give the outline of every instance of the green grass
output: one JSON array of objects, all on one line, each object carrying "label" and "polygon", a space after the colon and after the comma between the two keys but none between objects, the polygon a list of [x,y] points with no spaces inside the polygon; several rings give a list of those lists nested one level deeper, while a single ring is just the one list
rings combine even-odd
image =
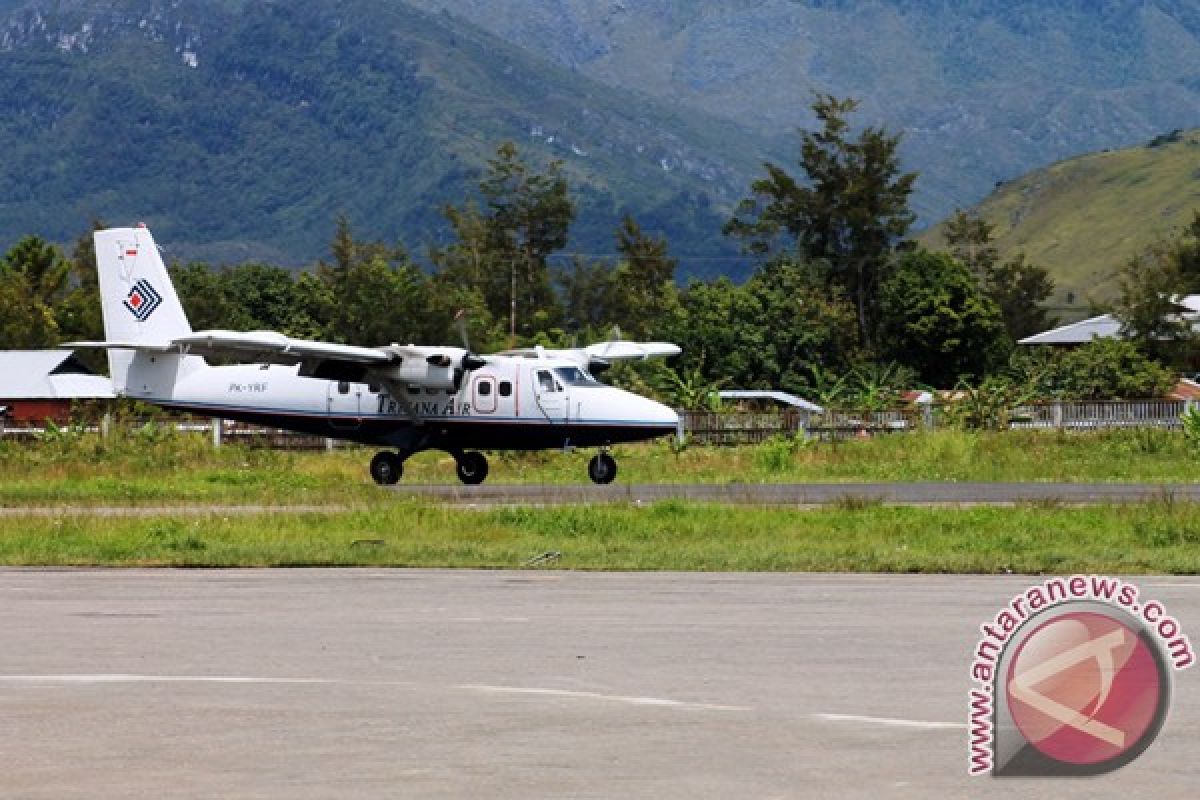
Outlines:
[{"label": "green grass", "polygon": [[1200,506],[1163,501],[1138,505],[1058,508],[1051,505],[968,509],[896,508],[876,505],[808,511],[771,508],[744,508],[668,502],[641,507],[623,506],[505,509],[475,512],[404,500],[384,507],[356,512],[151,518],[9,517],[0,519],[0,563],[8,565],[174,566],[179,567],[380,566],[518,568],[545,552],[561,553],[547,567],[586,570],[835,571],[983,573],[1065,573],[1076,572],[1193,574],[1200,571]]},{"label": "green grass", "polygon": [[[214,450],[203,436],[138,434],[107,439],[84,435],[30,444],[0,443],[0,504],[11,507],[215,504],[329,504],[330,512],[175,516],[168,511],[146,518],[20,515],[0,517],[0,563],[11,565],[179,566],[183,567],[363,565],[515,568],[548,551],[562,554],[548,565],[570,569],[1061,573],[1078,571],[1200,573],[1200,506],[1163,499],[1145,504],[1075,508],[1049,502],[1006,508],[897,508],[853,498],[820,510],[703,505],[672,501],[642,507],[625,505],[472,511],[417,500],[374,487],[364,469],[372,450],[360,448],[314,453],[258,451],[232,446]],[[666,442],[618,448],[622,482],[909,481],[1099,481],[1192,482],[1196,452],[1181,435],[1154,431],[973,433],[944,431],[895,435],[834,444],[775,440],[759,447],[673,449]],[[588,453],[493,454],[491,481],[521,483],[584,483]],[[405,481],[455,483],[453,460],[441,453],[425,453],[408,462]]]},{"label": "green grass", "polygon": [[[667,442],[616,448],[620,483],[718,483],[924,481],[1039,481],[1188,483],[1196,480],[1196,451],[1181,434],[1150,430],[1118,430],[1092,433],[1017,431],[997,433],[947,431],[901,434],[837,443],[772,441],[757,447],[719,448],[691,447],[676,453]],[[0,442],[0,506],[107,505],[161,505],[202,503],[374,505],[392,503],[394,495],[374,487],[366,472],[372,449],[352,447],[331,452],[288,453],[227,446],[215,451],[204,436],[176,435],[157,437],[86,435],[39,443]],[[586,484],[586,467],[591,451],[491,454],[490,483]],[[408,461],[403,482],[456,484],[453,459],[441,453],[424,453]]]}]

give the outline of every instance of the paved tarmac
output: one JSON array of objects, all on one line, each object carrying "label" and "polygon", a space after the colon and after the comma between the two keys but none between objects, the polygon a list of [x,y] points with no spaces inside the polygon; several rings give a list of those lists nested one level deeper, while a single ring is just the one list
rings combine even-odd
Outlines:
[{"label": "paved tarmac", "polygon": [[721,503],[800,506],[830,504],[850,500],[902,505],[1005,504],[1024,502],[1055,502],[1079,504],[1134,502],[1164,498],[1200,502],[1200,484],[921,482],[908,483],[708,484],[521,485],[487,484],[475,486],[453,485],[397,485],[391,489],[400,495],[434,498],[456,505],[615,503],[656,502],[671,499]]},{"label": "paved tarmac", "polygon": [[[968,666],[980,625],[1032,580],[1020,577],[672,574],[383,570],[0,570],[0,798],[665,798],[1192,797],[1200,783],[1200,669],[1180,673],[1167,726],[1148,752],[1128,767],[1100,778],[1046,782],[966,778],[965,718]],[[1200,579],[1141,578],[1142,596],[1159,600],[1200,641]]]}]

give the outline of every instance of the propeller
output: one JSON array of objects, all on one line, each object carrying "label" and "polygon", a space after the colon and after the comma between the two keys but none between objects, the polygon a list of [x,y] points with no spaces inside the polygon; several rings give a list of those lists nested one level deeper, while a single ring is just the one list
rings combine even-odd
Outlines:
[{"label": "propeller", "polygon": [[611,367],[611,361],[604,357],[607,355],[611,344],[617,341],[621,341],[622,333],[618,325],[614,324],[610,330],[609,341],[605,343],[605,348],[603,353],[599,356],[593,356],[589,359],[588,366],[588,371],[593,375],[597,375],[607,370]]},{"label": "propeller", "polygon": [[455,326],[459,332],[465,352],[461,362],[461,368],[466,371],[470,371],[483,367],[487,363],[486,359],[472,351],[470,345],[467,324],[467,309],[461,309],[455,314],[454,321]]}]

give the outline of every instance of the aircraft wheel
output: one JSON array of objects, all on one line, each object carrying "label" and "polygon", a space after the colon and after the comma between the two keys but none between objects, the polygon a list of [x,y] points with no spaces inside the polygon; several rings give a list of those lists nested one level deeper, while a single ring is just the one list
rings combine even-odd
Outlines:
[{"label": "aircraft wheel", "polygon": [[471,485],[481,484],[486,479],[488,472],[488,463],[486,458],[482,453],[475,451],[464,452],[457,460],[457,475],[464,484]]},{"label": "aircraft wheel", "polygon": [[403,462],[397,453],[389,451],[380,451],[373,458],[370,464],[370,475],[378,485],[394,485],[399,481],[403,473]]},{"label": "aircraft wheel", "polygon": [[608,453],[600,453],[591,459],[588,466],[588,474],[592,481],[597,484],[609,484],[614,480],[617,473],[617,465],[614,459]]}]

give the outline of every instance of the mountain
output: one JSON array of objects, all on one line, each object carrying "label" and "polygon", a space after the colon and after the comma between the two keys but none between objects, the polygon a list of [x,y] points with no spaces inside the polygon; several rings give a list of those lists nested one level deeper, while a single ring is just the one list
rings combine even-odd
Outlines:
[{"label": "mountain", "polygon": [[411,0],[414,4],[467,19],[512,42],[606,84],[635,89],[657,99],[720,116],[770,137],[812,123],[808,109],[814,90],[862,99],[862,121],[903,132],[906,167],[921,172],[913,204],[927,224],[984,197],[995,184],[1072,155],[1146,141],[1161,132],[1200,125],[1200,0],[960,0],[456,0]]},{"label": "mountain", "polygon": [[438,207],[464,201],[499,142],[513,139],[535,166],[562,158],[580,206],[571,251],[610,256],[618,217],[631,210],[647,230],[667,235],[689,274],[745,273],[746,264],[719,228],[767,159],[794,169],[798,126],[812,126],[808,110],[815,90],[862,99],[858,122],[902,133],[904,165],[921,173],[912,203],[925,225],[985,196],[995,185],[1075,154],[1144,142],[1165,131],[1200,125],[1200,0],[962,0],[363,0],[0,0],[0,246],[32,231],[65,242],[97,218],[113,223],[145,219],[177,257],[227,261],[259,258],[286,264],[306,264],[325,253],[337,213],[347,213],[359,235],[401,240],[416,252],[448,235]]},{"label": "mountain", "polygon": [[336,215],[345,212],[360,235],[404,241],[414,251],[447,232],[439,206],[464,201],[499,142],[512,139],[535,166],[562,159],[580,205],[572,250],[612,254],[614,229],[622,211],[633,211],[647,230],[665,232],[679,255],[704,255],[696,270],[737,267],[736,248],[720,235],[720,226],[773,142],[724,120],[597,82],[515,47],[468,23],[391,0],[211,0],[188,2],[173,0],[0,0],[0,243],[34,232],[62,242],[80,234],[94,217],[113,224],[145,220],[176,257],[228,261],[259,258],[285,264],[308,264],[327,251]]},{"label": "mountain", "polygon": [[[1005,257],[1023,251],[1030,262],[1049,269],[1058,287],[1053,301],[1062,311],[1086,310],[1089,300],[1101,301],[1112,298],[1116,291],[1116,272],[1122,264],[1157,241],[1176,236],[1200,208],[1200,129],[1163,134],[1138,147],[1096,153],[1066,160],[1003,184],[973,210],[993,225],[997,246]],[[940,224],[923,235],[924,243],[939,247],[943,243]]]}]

